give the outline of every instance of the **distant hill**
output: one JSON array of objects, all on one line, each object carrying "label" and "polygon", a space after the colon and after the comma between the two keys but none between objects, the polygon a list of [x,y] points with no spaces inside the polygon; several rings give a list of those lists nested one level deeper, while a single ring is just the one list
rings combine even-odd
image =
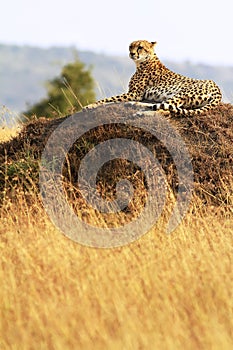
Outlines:
[{"label": "distant hill", "polygon": [[[74,47],[67,48],[61,47],[53,47],[46,49],[35,47],[22,46],[0,45],[0,106],[4,105],[11,110],[18,111],[24,111],[27,107],[27,105],[31,105],[38,101],[46,95],[45,85],[47,81],[59,74],[63,65],[73,60],[77,52],[80,60],[92,67],[93,76],[96,82],[96,90],[97,98],[100,98],[123,92],[127,89],[129,79],[135,69],[134,63],[127,57],[116,57],[90,52],[77,51]],[[205,79],[212,79],[216,81],[222,89],[225,97],[225,101],[233,102],[233,67],[219,66],[210,66],[203,64],[193,64],[189,62],[178,63],[170,62],[163,60],[166,65],[172,70],[191,77]]]},{"label": "distant hill", "polygon": [[[0,105],[5,105],[10,109],[18,111],[24,111],[28,104],[32,104],[43,98],[46,94],[46,90],[45,86],[47,81],[60,73],[62,66],[74,59],[78,51],[73,48],[60,48],[54,47],[47,49],[32,47],[24,47],[0,45]],[[96,93],[98,98],[121,92],[127,88],[128,81],[130,76],[134,70],[134,63],[125,57],[112,57],[103,55],[99,55],[91,52],[78,52],[78,56],[81,61],[92,67],[93,75],[96,81]]]}]

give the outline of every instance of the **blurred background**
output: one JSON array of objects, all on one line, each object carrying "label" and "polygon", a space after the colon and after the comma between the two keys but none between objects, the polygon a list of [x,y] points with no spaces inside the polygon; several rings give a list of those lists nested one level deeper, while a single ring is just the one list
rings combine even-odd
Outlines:
[{"label": "blurred background", "polygon": [[190,2],[183,0],[170,1],[162,0],[145,0],[141,3],[119,0],[112,2],[101,0],[97,2],[70,0],[63,1],[47,0],[34,1],[30,0],[9,0],[1,4],[0,43],[0,108],[11,111],[11,115],[20,113],[47,96],[47,82],[60,74],[63,66],[78,58],[90,70],[95,82],[95,90],[96,98],[100,98],[123,92],[127,89],[128,82],[135,69],[134,64],[128,57],[128,47],[130,42],[140,39],[145,39],[151,41],[157,41],[156,52],[160,59],[171,69],[194,78],[209,79],[215,80],[221,88],[223,93],[225,102],[233,102],[233,47],[231,41],[231,27],[233,4],[231,0],[223,0],[219,2],[197,0]]}]

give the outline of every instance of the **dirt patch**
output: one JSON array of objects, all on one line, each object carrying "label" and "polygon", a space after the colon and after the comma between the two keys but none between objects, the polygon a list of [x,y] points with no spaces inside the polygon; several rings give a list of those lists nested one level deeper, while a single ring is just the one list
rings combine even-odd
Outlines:
[{"label": "dirt patch", "polygon": [[[218,108],[203,115],[192,117],[164,117],[174,129],[178,132],[186,146],[190,155],[194,172],[194,183],[196,195],[200,197],[203,202],[218,205],[226,204],[232,206],[233,185],[233,106],[229,104],[221,104]],[[153,123],[153,117],[140,113],[139,119],[146,121],[148,126],[147,130],[124,123],[123,120],[131,120],[137,111],[135,108],[127,107],[120,105],[112,105],[107,107],[102,107],[90,112],[89,117],[98,118],[98,126],[93,128],[88,124],[92,118],[82,119],[82,125],[88,130],[71,148],[64,166],[63,174],[75,186],[77,185],[79,165],[84,156],[94,147],[104,141],[117,138],[124,138],[134,140],[148,148],[156,157],[165,171],[169,183],[175,194],[178,186],[177,170],[171,155],[163,143],[149,131],[150,127]],[[52,120],[44,118],[28,123],[22,130],[19,135],[8,142],[0,144],[1,180],[1,191],[6,185],[6,167],[15,162],[25,162],[26,158],[38,163],[48,139],[52,132],[69,117]],[[126,160],[117,159],[105,164],[99,173],[98,182],[114,188],[117,180],[123,176],[130,180],[142,183],[145,179],[137,164],[132,164]],[[72,123],[64,128],[63,133],[65,139],[69,140],[72,131]],[[38,181],[37,173],[34,181]],[[108,119],[110,124],[105,124]],[[24,169],[20,172],[23,175]],[[32,167],[34,172],[36,167]]]}]

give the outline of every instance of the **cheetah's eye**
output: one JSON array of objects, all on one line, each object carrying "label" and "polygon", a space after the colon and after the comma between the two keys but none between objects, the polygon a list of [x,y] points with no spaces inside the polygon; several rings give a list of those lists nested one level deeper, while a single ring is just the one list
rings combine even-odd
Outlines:
[{"label": "cheetah's eye", "polygon": [[142,50],[143,48],[144,47],[140,46],[139,45],[138,50]]}]

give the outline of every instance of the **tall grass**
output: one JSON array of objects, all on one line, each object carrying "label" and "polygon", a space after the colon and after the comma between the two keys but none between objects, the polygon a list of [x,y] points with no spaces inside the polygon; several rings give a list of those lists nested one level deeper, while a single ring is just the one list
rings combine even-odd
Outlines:
[{"label": "tall grass", "polygon": [[[15,200],[6,199],[0,210],[0,248],[1,252],[0,265],[0,350],[7,350],[50,349],[48,350],[81,349],[228,349],[233,349],[233,283],[232,260],[233,229],[232,212],[218,209],[210,206],[202,207],[197,200],[193,202],[189,212],[177,230],[170,235],[164,233],[166,216],[161,217],[156,226],[139,240],[127,246],[111,249],[95,249],[79,245],[68,239],[56,229],[47,217],[36,196],[32,197],[29,204],[23,192],[18,192]],[[96,217],[91,213],[93,222]]]},{"label": "tall grass", "polygon": [[19,116],[18,114],[10,110],[5,106],[0,106],[0,142],[4,142],[17,135],[21,128],[19,124],[18,125]]}]

